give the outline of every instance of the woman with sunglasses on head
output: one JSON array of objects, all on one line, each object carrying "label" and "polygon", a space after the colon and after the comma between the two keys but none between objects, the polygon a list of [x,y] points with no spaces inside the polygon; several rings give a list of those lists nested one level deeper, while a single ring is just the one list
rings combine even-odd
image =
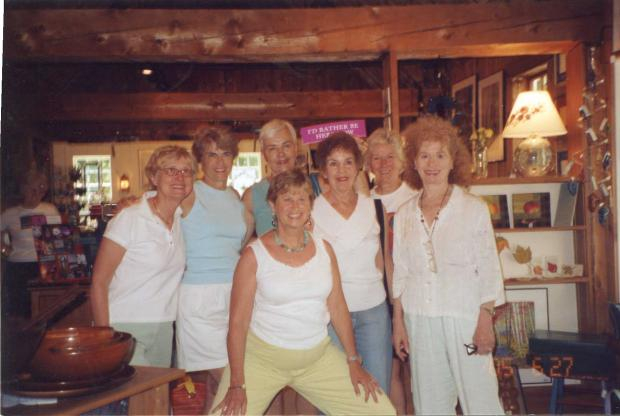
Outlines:
[{"label": "woman with sunglasses on head", "polygon": [[416,414],[455,414],[457,399],[464,414],[503,414],[492,357],[495,341],[493,326],[494,307],[504,302],[503,280],[488,208],[483,200],[467,192],[465,188],[470,178],[470,159],[467,149],[451,123],[436,116],[423,116],[405,130],[407,166],[404,179],[420,192],[400,208],[395,216],[393,262],[394,266],[393,287],[394,304],[393,325],[393,345],[402,360],[408,353],[411,367],[413,398]]},{"label": "woman with sunglasses on head", "polygon": [[113,326],[117,330],[131,333],[136,339],[136,346],[131,365],[169,367],[171,363],[173,336],[173,326],[177,313],[177,292],[185,267],[185,247],[180,222],[181,211],[180,204],[191,193],[194,174],[194,163],[188,151],[178,146],[164,146],[155,150],[146,165],[145,172],[155,192],[145,194],[140,202],[119,212],[108,224],[100,246],[94,268],[90,295],[95,326]]}]

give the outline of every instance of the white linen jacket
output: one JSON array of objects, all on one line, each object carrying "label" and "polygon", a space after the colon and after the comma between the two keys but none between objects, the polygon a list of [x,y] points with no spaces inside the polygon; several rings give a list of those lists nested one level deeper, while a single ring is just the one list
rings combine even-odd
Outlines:
[{"label": "white linen jacket", "polygon": [[450,317],[477,320],[481,304],[494,300],[496,306],[505,303],[505,298],[502,273],[489,212],[485,202],[458,186],[454,186],[451,196],[445,207],[440,211],[432,237],[437,273],[431,272],[429,265],[429,255],[423,245],[429,239],[421,220],[421,210],[419,204],[420,193],[401,206],[395,216],[393,259],[394,263],[393,296],[400,299],[405,313],[433,317]]}]

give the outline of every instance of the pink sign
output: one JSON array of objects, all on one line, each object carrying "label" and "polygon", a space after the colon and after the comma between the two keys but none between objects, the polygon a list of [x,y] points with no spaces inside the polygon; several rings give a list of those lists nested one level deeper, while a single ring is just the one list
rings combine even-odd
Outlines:
[{"label": "pink sign", "polygon": [[362,120],[347,120],[315,125],[301,128],[301,133],[302,143],[309,144],[321,142],[331,134],[340,131],[344,131],[354,136],[361,137],[366,137],[366,131],[365,120],[361,119]]}]

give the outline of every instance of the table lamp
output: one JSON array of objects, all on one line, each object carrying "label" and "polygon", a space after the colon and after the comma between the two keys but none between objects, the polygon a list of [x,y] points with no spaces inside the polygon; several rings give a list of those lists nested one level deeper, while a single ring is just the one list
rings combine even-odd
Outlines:
[{"label": "table lamp", "polygon": [[552,170],[554,159],[550,143],[545,137],[564,135],[567,131],[551,98],[547,91],[528,91],[519,93],[503,131],[503,138],[526,138],[516,148],[513,159],[513,164],[517,173],[522,176],[532,177],[543,176]]}]

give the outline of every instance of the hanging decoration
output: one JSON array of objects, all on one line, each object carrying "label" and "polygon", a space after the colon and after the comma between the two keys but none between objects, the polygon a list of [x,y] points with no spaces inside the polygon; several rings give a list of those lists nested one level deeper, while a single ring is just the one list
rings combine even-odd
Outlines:
[{"label": "hanging decoration", "polygon": [[607,114],[607,107],[604,75],[600,67],[599,46],[593,46],[588,49],[587,62],[587,83],[583,95],[583,103],[579,110],[579,120],[583,128],[587,143],[587,147],[583,152],[579,152],[573,155],[573,162],[583,166],[586,179],[590,179],[592,190],[588,197],[588,207],[591,212],[596,214],[599,223],[604,226],[608,221],[610,209],[612,187],[611,165],[612,157],[610,143],[610,124]]}]

